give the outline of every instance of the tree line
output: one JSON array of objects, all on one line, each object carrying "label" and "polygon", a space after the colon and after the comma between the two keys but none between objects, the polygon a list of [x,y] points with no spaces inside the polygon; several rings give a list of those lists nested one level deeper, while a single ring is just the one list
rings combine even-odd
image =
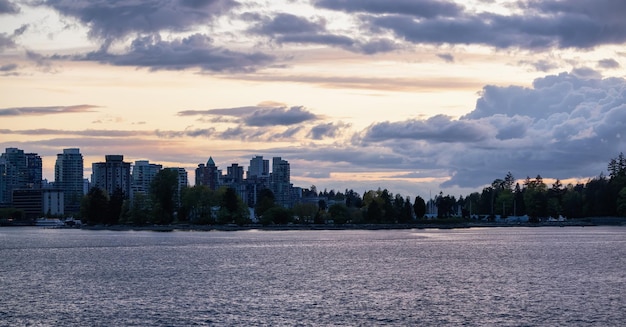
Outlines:
[{"label": "tree line", "polygon": [[[502,179],[496,179],[481,191],[457,198],[441,193],[427,201],[418,195],[413,199],[381,189],[365,191],[362,195],[349,188],[344,191],[326,190],[318,192],[314,185],[303,191],[303,202],[295,204],[292,208],[285,208],[275,203],[274,195],[270,189],[261,189],[256,206],[252,209],[262,225],[297,223],[295,224],[322,224],[326,223],[343,224],[391,224],[426,223],[434,221],[424,219],[428,208],[435,208],[437,221],[453,220],[458,221],[481,218],[492,220],[496,217],[519,216],[527,215],[532,223],[546,217],[559,217],[576,218],[600,216],[626,216],[626,161],[622,153],[618,157],[611,159],[608,165],[609,176],[602,174],[583,183],[563,185],[558,179],[549,187],[539,174],[534,178],[527,177],[520,185],[509,171]],[[178,195],[177,172],[163,169],[155,177],[148,193],[136,193],[132,200],[126,198],[120,189],[109,195],[97,188],[92,188],[82,201],[81,212],[84,222],[91,224],[131,224],[135,225],[183,223],[202,224],[232,224],[243,225],[251,223],[249,208],[232,188],[225,187],[215,190],[199,185],[182,189]],[[319,199],[313,203],[306,199]]]}]

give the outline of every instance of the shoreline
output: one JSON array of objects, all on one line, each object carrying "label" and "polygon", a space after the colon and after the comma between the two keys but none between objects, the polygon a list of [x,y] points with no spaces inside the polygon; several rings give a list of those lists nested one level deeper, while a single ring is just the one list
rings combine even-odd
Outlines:
[{"label": "shoreline", "polygon": [[[42,228],[78,229],[89,230],[130,231],[149,231],[160,232],[183,231],[246,231],[250,230],[277,231],[320,230],[395,230],[418,229],[457,229],[502,227],[506,228],[525,227],[583,227],[606,226],[626,226],[626,217],[592,217],[559,222],[555,221],[534,223],[526,223],[483,222],[485,221],[444,223],[433,221],[429,221],[406,224],[345,224],[341,225],[325,224],[301,224],[273,225],[251,224],[240,226],[232,224],[224,225],[198,225],[185,223],[165,225],[145,225],[141,226],[129,225],[87,225],[79,226],[41,227]],[[38,227],[30,224],[4,224],[0,227]]]},{"label": "shoreline", "polygon": [[138,226],[126,225],[115,225],[107,226],[103,225],[85,226],[79,228],[89,230],[132,231],[152,231],[159,232],[182,231],[246,231],[251,230],[274,231],[323,230],[395,230],[418,229],[465,229],[469,228],[516,227],[584,227],[607,226],[626,226],[626,217],[616,217],[604,218],[590,218],[578,220],[559,222],[521,223],[505,223],[475,222],[444,224],[430,223],[394,224],[347,224],[341,225],[319,224],[304,224],[274,225],[264,226],[260,224],[251,224],[242,226],[232,225],[204,225],[182,224]]}]

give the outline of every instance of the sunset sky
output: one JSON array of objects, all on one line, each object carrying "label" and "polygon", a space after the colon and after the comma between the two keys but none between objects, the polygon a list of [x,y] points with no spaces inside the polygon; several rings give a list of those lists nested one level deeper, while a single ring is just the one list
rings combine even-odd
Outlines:
[{"label": "sunset sky", "polygon": [[43,156],[45,178],[54,181],[54,161],[63,148],[78,147],[85,158],[85,178],[90,176],[92,162],[103,161],[106,154],[123,154],[126,161],[147,160],[167,166],[185,167],[193,184],[195,167],[211,156],[223,171],[233,162],[247,167],[253,155],[280,156],[291,163],[291,179],[295,186],[362,191],[381,187],[410,197],[442,192],[456,196],[480,189],[510,171],[517,178],[540,176],[582,183],[606,170],[607,162],[626,148],[626,0],[511,1],[489,0],[460,1],[412,0],[284,0],[280,1],[212,0],[0,0],[0,151],[13,146]]}]

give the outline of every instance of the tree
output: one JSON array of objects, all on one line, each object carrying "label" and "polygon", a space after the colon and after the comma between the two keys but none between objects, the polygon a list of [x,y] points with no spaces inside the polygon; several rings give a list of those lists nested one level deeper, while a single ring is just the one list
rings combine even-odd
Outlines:
[{"label": "tree", "polygon": [[423,198],[417,195],[413,204],[413,211],[417,219],[421,219],[425,216],[426,210],[426,204]]},{"label": "tree", "polygon": [[97,187],[92,187],[87,194],[81,202],[81,215],[86,224],[102,224],[106,223],[108,218],[109,212],[109,200],[107,194],[101,189]]},{"label": "tree", "polygon": [[128,222],[134,225],[143,225],[147,223],[150,219],[150,215],[151,205],[149,197],[143,193],[139,192],[134,194],[133,198],[130,204],[129,215]]},{"label": "tree", "polygon": [[538,222],[540,217],[546,217],[548,213],[547,210],[547,188],[540,175],[539,175],[533,180],[527,179],[526,187],[524,193],[524,200],[526,211],[529,217],[529,221],[534,222]]},{"label": "tree", "polygon": [[617,207],[617,213],[619,216],[626,217],[626,187],[623,187],[618,194]]},{"label": "tree", "polygon": [[335,224],[343,224],[347,223],[350,219],[350,213],[347,206],[344,204],[340,203],[336,203],[336,204],[331,205],[328,210],[329,213]]},{"label": "tree", "polygon": [[255,206],[255,216],[259,217],[263,216],[265,212],[275,206],[276,206],[275,201],[275,196],[273,192],[268,188],[264,188],[259,192],[259,196],[257,202]]},{"label": "tree", "polygon": [[286,224],[292,221],[293,216],[292,212],[288,209],[281,206],[275,206],[266,211],[261,220],[262,225],[278,224]]},{"label": "tree", "polygon": [[316,214],[318,211],[318,206],[313,203],[296,203],[292,209],[295,217],[298,223],[312,223]]},{"label": "tree", "polygon": [[179,210],[179,220],[188,221],[198,224],[210,224],[215,223],[215,216],[214,218],[212,208],[219,205],[216,192],[212,190],[206,185],[196,185],[190,188],[184,188],[181,193],[181,207]]},{"label": "tree", "polygon": [[116,188],[110,197],[109,202],[109,213],[105,223],[110,224],[118,224],[122,213],[122,207],[126,198],[125,194],[121,188]]},{"label": "tree", "polygon": [[377,201],[373,201],[365,208],[367,208],[366,219],[365,218],[366,223],[381,223],[382,211]]},{"label": "tree", "polygon": [[229,187],[224,190],[222,194],[220,203],[221,207],[218,216],[218,223],[225,224],[231,223],[235,223],[238,225],[243,225],[249,222],[249,213],[247,205],[240,199],[236,192],[234,188]]},{"label": "tree", "polygon": [[153,216],[152,222],[158,224],[169,224],[173,222],[176,209],[178,185],[178,174],[176,170],[165,169],[159,171],[155,176],[151,184],[150,190],[153,206]]}]

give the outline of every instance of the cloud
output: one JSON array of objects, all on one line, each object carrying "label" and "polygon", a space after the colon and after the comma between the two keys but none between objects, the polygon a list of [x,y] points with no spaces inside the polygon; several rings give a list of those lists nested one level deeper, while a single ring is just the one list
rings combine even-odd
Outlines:
[{"label": "cloud", "polygon": [[8,135],[12,134],[19,135],[39,136],[60,135],[70,135],[75,136],[98,137],[122,138],[154,135],[154,132],[144,131],[114,130],[96,130],[92,129],[82,130],[72,130],[50,129],[36,129],[20,130],[0,129],[0,133]]},{"label": "cloud", "polygon": [[15,48],[16,46],[15,39],[20,36],[28,29],[29,25],[25,24],[14,30],[13,34],[10,35],[6,33],[0,33],[0,53],[4,51],[6,49]]},{"label": "cloud", "polygon": [[389,139],[408,139],[418,141],[423,141],[441,143],[470,143],[480,141],[488,137],[488,131],[480,124],[474,121],[462,121],[450,119],[451,117],[443,115],[438,115],[425,120],[420,120],[414,119],[401,122],[386,122],[376,123],[368,127],[365,131],[363,138],[364,142],[377,142]]},{"label": "cloud", "polygon": [[383,38],[373,38],[361,40],[349,36],[331,32],[326,29],[326,19],[318,18],[313,20],[303,17],[287,13],[277,13],[272,16],[263,16],[255,14],[246,14],[242,16],[257,21],[248,31],[253,34],[267,37],[279,44],[286,44],[290,43],[299,44],[304,44],[325,45],[333,47],[339,47],[349,51],[367,54],[372,54],[392,51],[399,47],[394,41]]},{"label": "cloud", "polygon": [[415,44],[480,44],[502,49],[517,48],[536,50],[546,50],[552,48],[574,48],[587,49],[606,44],[620,44],[626,42],[626,22],[623,18],[626,14],[626,3],[620,0],[602,0],[593,2],[582,0],[565,1],[555,0],[518,2],[515,13],[507,15],[488,12],[476,12],[467,10],[450,1],[408,1],[393,2],[378,0],[322,0],[315,3],[320,8],[356,13],[363,24],[363,31],[391,31],[395,36]]},{"label": "cloud", "polygon": [[76,113],[91,112],[97,112],[93,109],[100,107],[92,105],[75,105],[73,106],[59,106],[37,107],[27,107],[5,108],[0,109],[0,116],[38,116],[56,114]]},{"label": "cloud", "polygon": [[6,0],[0,0],[0,14],[16,14],[20,12],[20,7],[10,1]]},{"label": "cloud", "polygon": [[365,148],[373,146],[384,148],[399,156],[398,161],[406,163],[393,166],[418,170],[439,168],[448,171],[453,177],[444,183],[442,187],[476,187],[502,177],[509,170],[518,178],[540,174],[545,177],[557,178],[594,177],[606,168],[606,160],[623,151],[626,141],[623,135],[626,128],[626,80],[621,78],[603,78],[594,73],[571,72],[537,78],[529,89],[517,86],[485,86],[473,111],[457,120],[441,115],[422,120],[410,119],[405,121],[376,123],[361,131],[354,140],[354,145]]},{"label": "cloud", "polygon": [[211,38],[202,34],[194,34],[188,37],[176,39],[169,41],[163,41],[159,35],[151,35],[136,38],[131,44],[127,52],[118,54],[110,53],[103,49],[90,53],[85,56],[74,56],[73,60],[81,60],[96,61],[118,66],[130,66],[145,67],[151,70],[181,70],[196,67],[204,71],[221,72],[225,71],[236,72],[249,72],[270,64],[276,61],[274,57],[259,52],[247,53],[234,51],[213,45]]},{"label": "cloud", "polygon": [[211,23],[215,18],[225,14],[239,5],[236,1],[228,0],[150,0],[144,1],[106,0],[50,0],[41,3],[41,5],[51,7],[64,16],[73,17],[89,28],[89,35],[93,38],[110,41],[122,39],[131,34],[152,34],[163,31],[186,32],[197,26],[205,26]]},{"label": "cloud", "polygon": [[598,65],[600,68],[611,69],[620,68],[620,64],[616,60],[609,58],[607,59],[603,59],[598,61]]},{"label": "cloud", "polygon": [[274,107],[252,106],[220,109],[198,110],[191,110],[179,111],[178,116],[205,115],[221,115],[232,116],[240,118],[243,123],[248,126],[258,127],[271,126],[285,126],[298,124],[319,119],[319,117],[301,106],[295,106],[288,108],[284,106]]},{"label": "cloud", "polygon": [[315,140],[320,140],[326,138],[335,138],[343,134],[343,132],[351,126],[350,124],[346,124],[342,122],[333,123],[335,122],[325,123],[319,124],[311,128],[311,129],[307,135],[307,137],[311,138]]},{"label": "cloud", "polygon": [[15,71],[18,67],[18,65],[16,64],[7,64],[0,66],[0,72],[8,72]]},{"label": "cloud", "polygon": [[323,8],[337,10],[353,13],[392,14],[401,14],[424,18],[447,17],[451,17],[459,15],[462,11],[462,7],[455,3],[450,1],[424,0],[420,1],[406,0],[397,0],[392,2],[384,0],[317,0],[314,5]]},{"label": "cloud", "polygon": [[437,54],[437,56],[446,62],[450,63],[454,62],[454,56],[448,53],[446,54]]}]

